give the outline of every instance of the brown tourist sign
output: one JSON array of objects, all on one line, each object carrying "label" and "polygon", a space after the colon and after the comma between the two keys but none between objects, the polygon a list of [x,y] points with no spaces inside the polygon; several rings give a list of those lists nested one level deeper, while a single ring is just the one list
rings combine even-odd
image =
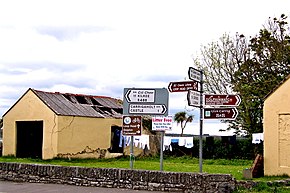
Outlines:
[{"label": "brown tourist sign", "polygon": [[214,106],[239,106],[241,99],[239,95],[231,95],[213,94],[205,94],[204,97],[205,105]]}]

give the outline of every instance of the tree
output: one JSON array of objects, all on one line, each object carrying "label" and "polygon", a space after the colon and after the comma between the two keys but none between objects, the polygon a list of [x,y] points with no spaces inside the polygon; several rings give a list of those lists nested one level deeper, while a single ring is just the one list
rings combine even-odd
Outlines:
[{"label": "tree", "polygon": [[[218,94],[234,94],[233,85],[234,76],[235,72],[239,69],[242,64],[249,56],[249,49],[246,38],[244,35],[236,33],[235,37],[231,38],[229,34],[225,34],[216,42],[211,43],[206,46],[201,46],[201,59],[197,58],[194,59],[194,64],[200,69],[204,70],[204,81],[203,84],[205,93]],[[229,129],[231,128],[236,130],[236,133],[239,133],[241,129],[241,124],[240,117],[237,118],[238,121],[226,121],[233,123]]]},{"label": "tree", "polygon": [[245,36],[243,35],[236,34],[235,38],[231,38],[229,34],[225,34],[216,42],[212,42],[206,46],[202,46],[200,53],[202,58],[194,58],[194,64],[200,69],[204,70],[204,83],[203,81],[204,91],[213,94],[226,94],[233,93],[232,84],[234,78],[234,74],[239,68],[241,64],[245,59],[247,57],[248,47]]},{"label": "tree", "polygon": [[287,76],[290,74],[290,44],[289,29],[286,20],[287,18],[283,13],[279,19],[275,18],[268,20],[268,26],[261,30],[257,36],[250,39],[249,47],[250,49],[250,58],[243,62],[239,69],[235,73],[233,82],[234,86],[234,90],[242,95],[243,101],[241,104],[240,110],[244,112],[240,117],[242,122],[243,128],[251,133],[258,132],[263,132],[263,107],[264,99],[269,92],[273,91],[278,84]]},{"label": "tree", "polygon": [[283,13],[280,18],[269,18],[266,26],[260,30],[259,34],[249,40],[243,35],[236,34],[232,39],[227,35],[222,36],[219,41],[205,46],[201,50],[201,61],[197,58],[193,61],[200,69],[204,69],[205,75],[205,80],[204,84],[205,92],[225,94],[232,93],[238,93],[241,97],[242,101],[238,109],[240,114],[235,121],[230,121],[230,127],[240,131],[241,129],[245,130],[250,134],[257,132],[262,132],[263,128],[262,119],[263,121],[263,102],[268,93],[272,91],[285,77],[290,74],[290,46],[289,29],[286,16]]},{"label": "tree", "polygon": [[186,115],[188,114],[184,111],[180,112],[177,112],[174,116],[174,121],[181,125],[181,135],[182,137],[185,128],[188,122],[192,122],[193,120],[193,115]]}]

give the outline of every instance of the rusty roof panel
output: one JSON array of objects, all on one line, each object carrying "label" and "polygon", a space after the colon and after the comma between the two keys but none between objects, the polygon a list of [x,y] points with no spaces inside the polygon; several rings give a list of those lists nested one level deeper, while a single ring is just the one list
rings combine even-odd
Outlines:
[{"label": "rusty roof panel", "polygon": [[93,97],[94,99],[95,100],[100,104],[105,107],[120,109],[122,108],[121,104],[118,104],[118,101],[116,99],[108,98]]},{"label": "rusty roof panel", "polygon": [[[79,103],[74,94],[68,94],[45,92],[41,91],[33,90],[36,95],[48,106],[57,114],[61,115],[78,116],[92,117],[103,118],[108,117],[121,118],[122,114],[116,112],[113,109],[118,109],[122,108],[117,99],[106,97],[95,97],[87,95],[77,95],[85,98],[86,104]],[[97,106],[92,104],[92,100],[96,99],[96,98],[100,100],[96,101],[104,107],[111,109],[111,111],[104,111]]]}]

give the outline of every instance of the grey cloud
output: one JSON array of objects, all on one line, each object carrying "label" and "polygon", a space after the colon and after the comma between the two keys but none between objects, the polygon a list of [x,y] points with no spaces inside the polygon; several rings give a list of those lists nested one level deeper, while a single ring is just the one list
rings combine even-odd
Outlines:
[{"label": "grey cloud", "polygon": [[[29,79],[29,77],[26,78],[26,79],[8,83],[7,82],[5,86],[13,87],[16,86],[30,88],[50,88],[56,85],[66,85],[78,88],[94,88],[95,85],[93,83],[94,80],[88,77],[86,77],[80,74],[80,75],[76,77],[68,74],[60,74],[62,75],[57,75],[53,77],[46,78],[39,80]],[[43,74],[43,77],[45,77],[45,74]]]},{"label": "grey cloud", "polygon": [[85,68],[85,65],[79,64],[59,63],[44,61],[45,62],[41,61],[42,62],[30,62],[10,63],[4,63],[5,67],[6,68],[1,69],[0,73],[2,74],[17,75],[25,74],[26,73],[25,70],[31,70],[48,69],[49,71],[56,72],[68,72],[79,71]]},{"label": "grey cloud", "polygon": [[112,30],[110,28],[103,26],[41,26],[36,28],[36,30],[41,34],[52,36],[58,40],[61,41],[65,40],[74,39],[78,37],[81,33],[91,33],[104,31],[108,30]]},{"label": "grey cloud", "polygon": [[158,81],[162,82],[166,82],[170,83],[168,82],[179,81],[183,81],[184,79],[185,78],[180,76],[174,75],[166,75],[165,73],[161,73],[159,74],[158,74],[142,76],[137,77],[136,79],[140,81],[149,81],[153,82]]}]

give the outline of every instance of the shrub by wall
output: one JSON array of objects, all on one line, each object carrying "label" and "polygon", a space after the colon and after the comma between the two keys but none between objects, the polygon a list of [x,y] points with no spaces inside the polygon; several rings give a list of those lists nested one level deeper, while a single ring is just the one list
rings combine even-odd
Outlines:
[{"label": "shrub by wall", "polygon": [[[263,153],[263,144],[252,144],[252,140],[248,138],[238,139],[231,139],[230,137],[224,138],[212,138],[212,140],[203,139],[203,158],[208,159],[254,159],[258,153],[262,155]],[[183,146],[178,146],[178,144],[172,144],[172,151],[166,151],[165,154],[172,156],[179,156],[190,155],[197,158],[199,157],[199,141],[198,137],[194,137],[193,142],[194,146],[191,148],[187,148]]]}]

